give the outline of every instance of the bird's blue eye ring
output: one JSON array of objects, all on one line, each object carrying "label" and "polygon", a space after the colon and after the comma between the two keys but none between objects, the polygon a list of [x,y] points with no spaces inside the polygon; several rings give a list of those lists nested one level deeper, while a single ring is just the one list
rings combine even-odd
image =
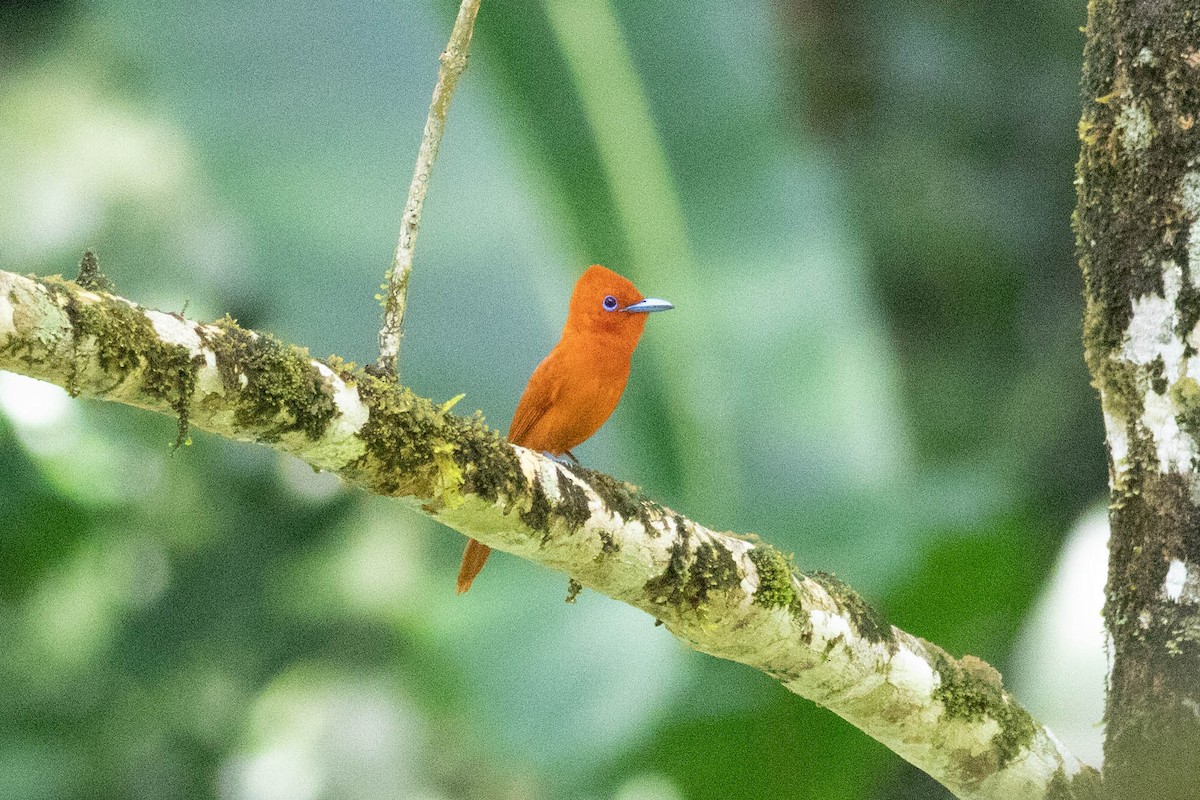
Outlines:
[{"label": "bird's blue eye ring", "polygon": [[618,301],[616,297],[612,295],[607,295],[603,301],[603,308],[607,311],[613,311],[617,309],[618,305]]}]

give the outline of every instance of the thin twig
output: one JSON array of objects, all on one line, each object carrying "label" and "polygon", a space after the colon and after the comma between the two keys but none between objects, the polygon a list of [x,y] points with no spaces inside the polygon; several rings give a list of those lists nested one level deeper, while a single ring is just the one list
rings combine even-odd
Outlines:
[{"label": "thin twig", "polygon": [[381,374],[398,377],[398,360],[408,285],[421,214],[430,176],[437,157],[451,99],[457,83],[467,64],[467,56],[475,20],[481,0],[462,0],[446,50],[441,54],[438,75],[410,186],[393,263],[387,274],[386,293],[384,299],[384,321],[379,335],[380,350],[378,369]]}]

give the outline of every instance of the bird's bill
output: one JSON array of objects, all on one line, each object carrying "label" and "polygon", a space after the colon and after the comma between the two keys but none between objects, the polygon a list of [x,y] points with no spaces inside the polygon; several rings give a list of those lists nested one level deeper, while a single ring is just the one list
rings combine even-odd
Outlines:
[{"label": "bird's bill", "polygon": [[674,306],[669,302],[665,300],[652,298],[647,298],[626,307],[621,311],[632,312],[639,312],[644,313],[664,311],[672,309]]}]

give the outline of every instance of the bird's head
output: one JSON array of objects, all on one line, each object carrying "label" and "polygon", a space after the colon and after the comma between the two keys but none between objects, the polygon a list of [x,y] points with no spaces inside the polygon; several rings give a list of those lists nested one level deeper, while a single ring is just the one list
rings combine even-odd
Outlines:
[{"label": "bird's head", "polygon": [[635,347],[645,325],[647,313],[672,309],[672,304],[664,300],[645,298],[629,280],[600,265],[591,265],[577,281],[571,298],[568,313],[567,328],[587,335],[606,334],[620,338]]}]

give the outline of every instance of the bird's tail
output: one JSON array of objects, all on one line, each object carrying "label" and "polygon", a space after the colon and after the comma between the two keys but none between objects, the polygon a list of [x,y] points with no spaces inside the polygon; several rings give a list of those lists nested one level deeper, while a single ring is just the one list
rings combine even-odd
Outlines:
[{"label": "bird's tail", "polygon": [[482,569],[490,553],[490,547],[470,538],[465,548],[457,580],[457,590],[459,594],[466,592],[471,586],[473,581]]}]

